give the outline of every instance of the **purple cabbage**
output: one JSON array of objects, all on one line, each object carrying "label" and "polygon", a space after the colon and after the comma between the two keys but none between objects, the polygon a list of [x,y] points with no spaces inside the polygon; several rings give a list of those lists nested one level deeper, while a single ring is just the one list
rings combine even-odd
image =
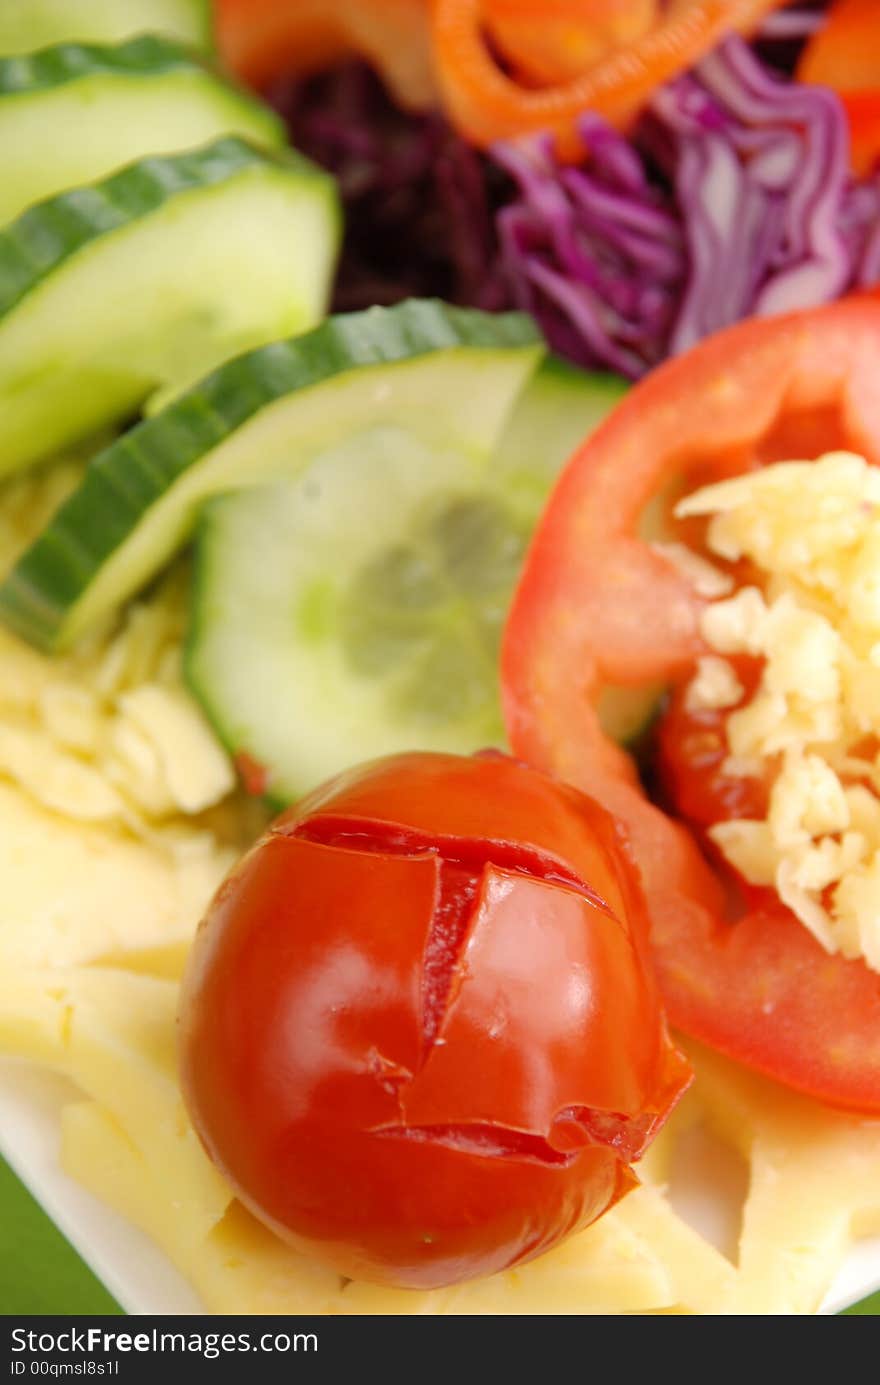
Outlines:
[{"label": "purple cabbage", "polygon": [[437,111],[418,115],[398,110],[370,70],[358,64],[279,85],[270,96],[287,121],[294,144],[337,176],[345,208],[346,233],[332,307],[341,310],[431,295],[490,310],[519,306],[535,315],[554,349],[580,365],[612,369],[633,379],[712,332],[744,317],[818,305],[854,288],[880,283],[880,172],[856,182],[848,170],[848,138],[843,107],[831,91],[794,82],[786,73],[804,37],[823,21],[816,4],[768,18],[756,50],[737,38],[729,39],[692,71],[660,90],[629,139],[587,112],[580,123],[591,157],[577,168],[557,165],[550,136],[496,145],[488,158],[460,139]]},{"label": "purple cabbage", "polygon": [[662,357],[687,280],[687,250],[684,232],[671,197],[649,181],[642,158],[631,145],[595,115],[581,119],[581,129],[592,150],[590,164],[582,168],[557,166],[550,135],[494,147],[492,156],[516,180],[521,194],[497,215],[504,268],[517,303],[536,317],[554,349],[582,366],[604,366],[635,379]]},{"label": "purple cabbage", "polygon": [[488,310],[501,310],[511,305],[511,290],[502,273],[493,215],[514,190],[498,167],[459,137],[438,112],[415,114],[397,109],[376,75],[366,65],[353,63],[304,79],[286,79],[265,94],[286,121],[293,145],[336,176],[344,208],[346,231],[333,300],[333,310],[352,310],[378,303],[387,305],[408,297],[435,297]]},{"label": "purple cabbage", "polygon": [[496,215],[503,267],[515,301],[536,317],[554,348],[582,365],[608,367],[635,379],[666,356],[686,350],[702,337],[744,317],[814,306],[880,281],[880,172],[858,183],[849,175],[847,119],[832,91],[778,78],[739,38],[729,38],[690,73],[659,90],[631,142],[590,114],[580,126],[591,157],[580,167],[558,167],[550,136],[497,145],[491,156],[516,182],[519,194]]}]

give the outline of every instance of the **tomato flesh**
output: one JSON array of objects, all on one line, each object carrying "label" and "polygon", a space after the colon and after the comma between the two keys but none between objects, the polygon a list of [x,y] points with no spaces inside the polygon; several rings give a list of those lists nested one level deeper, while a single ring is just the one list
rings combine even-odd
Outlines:
[{"label": "tomato flesh", "polygon": [[[695,710],[688,705],[687,683],[681,683],[672,691],[655,733],[655,767],[660,799],[676,816],[698,830],[704,830],[717,823],[733,819],[766,817],[774,766],[769,765],[762,776],[734,776],[725,772],[724,764],[730,753],[727,734],[727,721],[734,708]],[[760,661],[741,658],[728,659],[743,688],[743,696],[737,706],[748,703],[760,678]]]},{"label": "tomato flesh", "polygon": [[633,867],[606,812],[583,796],[507,758],[422,755],[399,756],[344,776],[281,818],[222,886],[196,939],[181,1008],[183,1088],[194,1123],[212,1157],[253,1212],[301,1248],[317,1252],[345,1275],[418,1288],[440,1285],[522,1263],[598,1217],[634,1184],[630,1163],[640,1155],[690,1079],[687,1065],[669,1042],[655,981],[645,958],[646,925]]},{"label": "tomato flesh", "polygon": [[761,901],[731,924],[727,881],[714,869],[686,824],[648,799],[631,758],[604,734],[597,709],[605,687],[685,683],[701,655],[710,653],[699,636],[702,601],[686,577],[640,532],[647,513],[658,508],[668,520],[671,498],[711,481],[780,460],[846,447],[880,465],[880,303],[864,295],[806,313],[742,323],[659,368],[638,385],[571,460],[557,485],[533,542],[506,629],[502,656],[505,712],[514,752],[590,793],[626,824],[648,901],[652,948],[672,1024],[752,1067],[833,1104],[874,1114],[880,1111],[880,977],[859,961],[828,955],[802,924],[776,901]]}]

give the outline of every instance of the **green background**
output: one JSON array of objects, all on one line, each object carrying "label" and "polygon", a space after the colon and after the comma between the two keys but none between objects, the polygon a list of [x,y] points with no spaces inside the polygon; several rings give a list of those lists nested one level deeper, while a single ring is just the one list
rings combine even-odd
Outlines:
[{"label": "green background", "polygon": [[5,1162],[0,1158],[0,1315],[97,1315],[118,1314],[122,1311],[19,1181]]},{"label": "green background", "polygon": [[[122,1311],[2,1160],[0,1160],[0,1315],[96,1315],[118,1314]],[[847,1313],[880,1315],[880,1294],[876,1294]]]}]

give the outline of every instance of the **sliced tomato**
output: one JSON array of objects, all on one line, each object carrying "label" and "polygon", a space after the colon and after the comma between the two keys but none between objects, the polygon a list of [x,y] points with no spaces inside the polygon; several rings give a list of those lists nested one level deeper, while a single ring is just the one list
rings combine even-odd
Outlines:
[{"label": "sliced tomato", "polygon": [[868,174],[880,156],[880,7],[875,0],[838,0],[829,11],[824,25],[805,46],[797,70],[798,80],[829,86],[839,93],[848,117],[851,139],[851,161],[853,169],[860,174]]},{"label": "sliced tomato", "polygon": [[649,801],[631,758],[604,733],[596,708],[607,689],[674,682],[688,675],[703,648],[698,627],[702,602],[679,569],[640,532],[648,516],[669,515],[671,497],[723,476],[791,457],[816,456],[831,448],[848,447],[880,465],[880,302],[865,295],[805,313],[742,323],[659,368],[636,387],[575,456],[563,473],[533,543],[507,626],[503,651],[504,698],[509,734],[516,754],[584,789],[619,816],[628,829],[648,897],[653,948],[670,1017],[681,1029],[776,1079],[839,1106],[880,1113],[880,977],[860,962],[829,955],[783,906],[755,909],[730,922],[728,894],[687,828]]},{"label": "sliced tomato", "polygon": [[215,7],[219,50],[228,67],[249,83],[261,89],[277,77],[312,72],[352,56],[362,57],[380,71],[402,105],[417,108],[430,104],[434,94],[428,37],[427,0],[294,0],[218,0]]}]

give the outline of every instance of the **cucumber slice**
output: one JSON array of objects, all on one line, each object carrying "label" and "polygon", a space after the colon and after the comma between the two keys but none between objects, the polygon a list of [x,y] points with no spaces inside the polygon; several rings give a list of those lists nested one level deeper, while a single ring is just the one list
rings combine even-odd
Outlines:
[{"label": "cucumber slice", "polygon": [[495,452],[476,462],[450,446],[418,444],[411,436],[389,433],[356,438],[316,460],[302,478],[218,498],[208,505],[199,528],[195,585],[186,666],[190,686],[244,773],[280,807],[354,762],[417,747],[462,753],[505,742],[498,686],[498,648],[506,612],[531,532],[561,464],[625,390],[624,383],[548,363],[527,383]]},{"label": "cucumber slice", "polygon": [[283,124],[266,106],[213,73],[191,52],[172,41],[145,34],[118,46],[101,47],[65,44],[24,56],[0,58],[0,147],[3,151],[3,178],[0,182],[0,225],[11,220],[36,202],[82,183],[95,181],[121,166],[144,157],[196,147],[227,134],[237,134],[260,146],[283,148],[286,142]]},{"label": "cucumber slice", "polygon": [[[628,382],[614,375],[588,374],[558,358],[548,357],[516,405],[495,460],[495,471],[509,504],[513,505],[519,518],[532,528],[565,461],[630,388]],[[646,687],[606,687],[597,710],[604,729],[611,738],[635,750],[655,719],[664,690],[662,684]]]},{"label": "cucumber slice", "polygon": [[0,235],[0,474],[57,451],[108,424],[131,416],[156,389],[183,386],[232,354],[311,325],[323,312],[338,238],[338,207],[334,181],[295,154],[268,155],[230,137],[198,150],[141,161],[92,186],[75,189],[30,209]]},{"label": "cucumber slice", "polygon": [[613,408],[629,388],[628,383],[618,376],[584,371],[557,357],[548,356],[515,407],[493,463],[493,471],[510,504],[521,514],[531,530],[563,465],[576,448]]},{"label": "cucumber slice", "polygon": [[0,54],[24,53],[63,42],[114,43],[147,31],[159,33],[207,50],[213,46],[211,0],[0,0]]},{"label": "cucumber slice", "polygon": [[329,319],[304,336],[266,346],[229,362],[159,414],[140,423],[93,460],[83,482],[0,587],[0,616],[27,640],[44,648],[65,646],[149,580],[189,537],[200,503],[209,495],[304,471],[312,460],[367,434],[405,432],[431,448],[448,449],[478,460],[494,445],[512,402],[543,349],[532,321],[519,314],[489,315],[433,302],[413,301]]}]

